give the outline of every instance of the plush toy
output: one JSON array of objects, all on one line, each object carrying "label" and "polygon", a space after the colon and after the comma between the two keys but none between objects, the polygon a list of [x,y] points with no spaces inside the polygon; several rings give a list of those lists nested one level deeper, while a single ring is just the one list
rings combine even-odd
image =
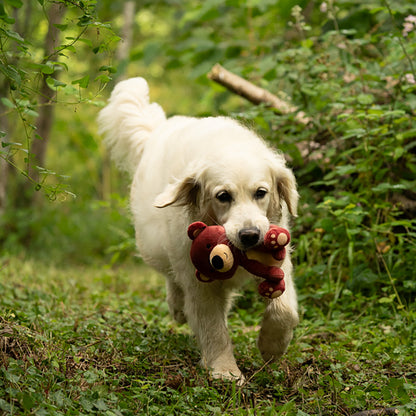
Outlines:
[{"label": "plush toy", "polygon": [[285,229],[272,224],[263,241],[259,246],[244,252],[233,246],[226,236],[224,227],[218,225],[208,226],[202,222],[195,222],[188,227],[188,235],[192,241],[190,254],[192,262],[196,268],[196,277],[203,282],[210,282],[216,280],[223,280],[231,278],[235,273],[238,267],[241,266],[251,273],[264,279],[259,285],[258,290],[262,296],[273,298],[280,296],[285,291],[284,273],[281,268],[286,252],[285,247],[290,241],[290,233]]}]

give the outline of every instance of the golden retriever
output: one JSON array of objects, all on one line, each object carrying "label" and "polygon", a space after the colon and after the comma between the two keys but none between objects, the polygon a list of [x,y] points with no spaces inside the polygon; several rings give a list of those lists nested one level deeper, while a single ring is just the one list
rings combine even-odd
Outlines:
[{"label": "golden retriever", "polygon": [[[291,170],[286,167],[284,157],[272,149],[253,132],[232,119],[224,117],[197,118],[177,116],[168,119],[159,104],[149,102],[148,86],[144,78],[132,78],[117,84],[106,107],[99,113],[99,127],[117,165],[131,174],[131,211],[133,215],[138,249],[145,261],[167,277],[167,299],[172,316],[180,323],[187,322],[193,331],[201,350],[201,362],[215,378],[245,380],[235,360],[227,325],[227,315],[232,304],[233,293],[251,276],[242,268],[229,280],[204,283],[197,280],[189,255],[191,242],[187,235],[187,228],[193,221],[202,221],[209,225],[220,224],[224,226],[228,239],[238,248],[246,250],[260,243],[271,223],[287,228],[290,214],[296,215],[298,196],[295,179]],[[298,320],[296,293],[292,278],[292,267],[289,249],[282,267],[284,271],[286,289],[282,296],[267,301],[257,344],[265,361],[277,360],[286,350]]]}]

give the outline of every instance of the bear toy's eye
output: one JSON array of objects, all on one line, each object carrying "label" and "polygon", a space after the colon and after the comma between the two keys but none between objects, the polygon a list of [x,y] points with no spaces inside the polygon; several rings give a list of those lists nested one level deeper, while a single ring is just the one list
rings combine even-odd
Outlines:
[{"label": "bear toy's eye", "polygon": [[230,193],[224,190],[222,190],[216,194],[216,199],[220,201],[222,203],[229,203],[232,201],[232,197]]}]

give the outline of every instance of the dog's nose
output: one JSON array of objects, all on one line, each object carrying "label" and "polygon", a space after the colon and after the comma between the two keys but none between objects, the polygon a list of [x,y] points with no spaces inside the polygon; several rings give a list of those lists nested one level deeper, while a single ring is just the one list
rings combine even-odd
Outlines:
[{"label": "dog's nose", "polygon": [[238,234],[240,239],[241,243],[246,249],[254,246],[258,243],[260,235],[260,230],[256,227],[252,227],[248,228],[244,228],[240,230]]}]

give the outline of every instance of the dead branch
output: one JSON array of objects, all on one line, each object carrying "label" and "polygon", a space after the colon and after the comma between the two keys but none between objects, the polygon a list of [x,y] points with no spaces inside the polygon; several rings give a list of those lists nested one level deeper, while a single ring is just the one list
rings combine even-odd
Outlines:
[{"label": "dead branch", "polygon": [[[207,75],[207,77],[225,87],[232,92],[241,96],[256,105],[263,103],[271,107],[281,114],[287,114],[296,112],[297,108],[264,89],[257,86],[237,75],[223,68],[220,64],[216,64]],[[296,120],[304,124],[308,124],[310,120],[303,112],[299,112],[295,115]]]}]

